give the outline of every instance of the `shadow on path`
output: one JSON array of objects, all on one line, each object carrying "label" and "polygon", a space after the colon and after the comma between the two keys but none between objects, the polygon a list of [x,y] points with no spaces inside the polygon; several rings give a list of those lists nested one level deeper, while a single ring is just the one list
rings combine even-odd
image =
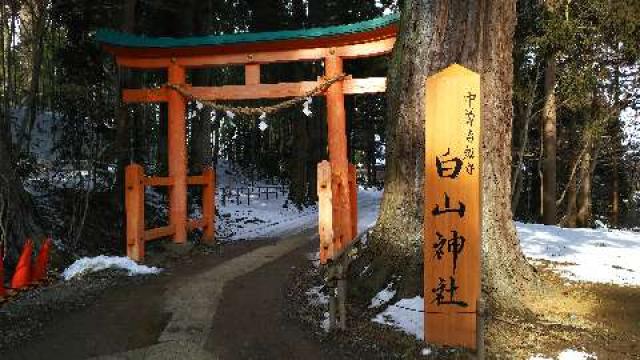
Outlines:
[{"label": "shadow on path", "polygon": [[223,296],[214,320],[211,334],[205,347],[209,352],[214,353],[224,360],[239,359],[347,359],[351,358],[332,348],[330,344],[320,342],[308,329],[304,329],[302,324],[290,318],[288,314],[290,307],[287,303],[286,293],[290,277],[296,268],[310,266],[306,254],[316,249],[314,243],[310,243],[297,249],[277,260],[243,276],[237,278],[226,285]]}]

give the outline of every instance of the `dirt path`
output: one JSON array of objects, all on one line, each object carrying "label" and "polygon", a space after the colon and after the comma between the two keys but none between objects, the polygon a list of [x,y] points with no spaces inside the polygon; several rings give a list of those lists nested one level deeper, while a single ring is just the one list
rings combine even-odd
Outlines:
[{"label": "dirt path", "polygon": [[293,267],[306,265],[305,254],[314,248],[314,231],[307,232],[274,241],[258,241],[227,245],[222,255],[202,256],[187,264],[178,264],[164,274],[136,285],[127,285],[113,289],[90,305],[79,311],[54,315],[41,334],[26,343],[0,355],[1,359],[216,359],[326,358],[323,354],[332,354],[331,358],[344,358],[326,348],[286,316],[286,292],[288,276]]},{"label": "dirt path", "polygon": [[221,359],[303,359],[307,360],[320,359],[353,359],[353,355],[345,354],[331,346],[321,343],[311,334],[310,329],[303,329],[300,323],[291,319],[290,314],[292,310],[287,303],[286,295],[288,282],[295,269],[309,266],[307,254],[318,248],[310,244],[293,251],[282,258],[228,283],[222,300],[213,322],[213,331],[204,348],[217,355]]}]

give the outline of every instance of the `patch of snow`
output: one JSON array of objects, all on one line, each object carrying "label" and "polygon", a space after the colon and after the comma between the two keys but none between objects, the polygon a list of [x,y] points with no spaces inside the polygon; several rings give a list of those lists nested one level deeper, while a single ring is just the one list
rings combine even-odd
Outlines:
[{"label": "patch of snow", "polygon": [[388,307],[371,320],[376,323],[387,325],[404,332],[415,337],[419,340],[424,340],[424,322],[423,317],[424,301],[423,297],[417,296],[416,297],[407,299],[402,299]]},{"label": "patch of snow", "polygon": [[324,331],[328,333],[330,329],[330,321],[329,312],[324,312],[323,314],[323,318],[320,322],[320,326]]},{"label": "patch of snow", "polygon": [[432,350],[432,349],[428,347],[424,347],[426,348],[423,348],[421,352],[422,356],[427,356],[431,355],[433,351]]},{"label": "patch of snow", "polygon": [[370,269],[370,265],[366,265],[362,271],[361,271],[359,275],[361,276],[365,276],[369,270]]},{"label": "patch of snow", "polygon": [[623,110],[620,115],[620,119],[622,124],[623,135],[624,133],[623,144],[624,144],[632,148],[636,148],[640,147],[640,111],[634,109],[630,107]]},{"label": "patch of snow", "polygon": [[320,252],[318,251],[314,252],[312,252],[307,254],[306,256],[309,261],[311,261],[312,264],[315,269],[319,268],[320,264]]},{"label": "patch of snow", "polygon": [[359,186],[358,197],[358,234],[362,234],[376,224],[382,197],[382,191],[375,189],[367,189]]},{"label": "patch of snow", "polygon": [[383,289],[375,295],[371,302],[369,308],[376,308],[382,305],[387,303],[395,296],[396,292],[393,288],[393,282],[391,282]]},{"label": "patch of snow", "polygon": [[[560,352],[556,358],[558,360],[596,360],[597,358],[596,354],[591,354],[584,352],[571,349],[567,349]],[[529,360],[553,360],[553,358],[548,358],[541,355],[535,355],[531,357],[530,356]]]},{"label": "patch of snow", "polygon": [[126,257],[120,257],[99,255],[101,256],[89,258],[88,257],[82,258],[76,261],[66,269],[64,271],[62,275],[66,281],[70,280],[78,276],[111,268],[127,270],[129,276],[149,274],[156,274],[162,271],[162,269],[138,264],[132,260]]},{"label": "patch of snow", "polygon": [[[36,117],[31,134],[30,150],[36,157],[39,161],[52,161],[56,159],[55,148],[56,142],[60,141],[63,134],[62,121],[60,117],[51,112],[38,112]],[[19,134],[22,130],[28,113],[26,107],[21,107],[12,110],[11,115],[14,119],[12,129],[12,135],[15,140]]]},{"label": "patch of snow", "polygon": [[[318,213],[316,204],[299,210],[287,200],[286,187],[285,193],[279,192],[277,198],[274,193],[270,193],[268,200],[264,194],[258,195],[257,188],[271,185],[264,182],[252,182],[245,177],[232,170],[230,163],[220,162],[217,169],[217,182],[218,190],[223,187],[231,190],[231,196],[227,198],[226,204],[222,204],[221,191],[217,192],[217,209],[219,213],[219,219],[216,223],[217,231],[221,238],[225,238],[230,241],[239,240],[248,240],[280,236],[294,233],[317,227]],[[360,188],[358,194],[358,230],[360,235],[376,223],[382,192],[378,190],[368,190]],[[251,205],[247,205],[247,197],[246,190],[239,195],[239,203],[235,200],[238,188],[253,189],[248,197]]]},{"label": "patch of snow", "polygon": [[309,107],[310,106],[312,102],[312,98],[310,97],[309,96],[303,104],[303,108],[302,112],[308,117],[312,116],[313,114]]},{"label": "patch of snow", "polygon": [[321,291],[325,287],[322,285],[311,287],[306,293],[309,303],[314,306],[323,306],[329,304],[329,297]]},{"label": "patch of snow", "polygon": [[640,233],[602,228],[596,229],[567,229],[554,226],[535,224],[526,224],[515,222],[523,252],[529,257],[535,260],[546,260],[557,263],[554,269],[564,277],[572,280],[635,286],[640,286]]},{"label": "patch of snow", "polygon": [[596,228],[601,229],[605,229],[605,230],[609,228],[607,224],[606,224],[602,221],[598,219],[599,220],[595,220],[595,224]]}]

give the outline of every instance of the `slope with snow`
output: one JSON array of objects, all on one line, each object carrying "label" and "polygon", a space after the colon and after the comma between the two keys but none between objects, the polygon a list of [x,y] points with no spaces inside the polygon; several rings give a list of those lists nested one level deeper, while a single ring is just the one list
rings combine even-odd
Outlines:
[{"label": "slope with snow", "polygon": [[[565,277],[572,280],[612,284],[626,286],[640,286],[640,233],[628,231],[605,229],[566,229],[555,226],[549,226],[537,224],[526,224],[515,222],[522,249],[527,257],[534,260],[546,260],[552,262],[555,270]],[[408,299],[398,299],[372,319],[373,322],[384,324],[406,333],[420,340],[424,339],[423,305],[424,298],[417,297]],[[578,360],[597,359],[596,355],[572,349],[566,349],[558,354],[554,359],[565,360]],[[528,360],[550,359],[541,355],[535,355]],[[378,303],[381,295],[377,294],[371,303]],[[388,301],[386,296],[389,289],[383,289],[383,297]]]},{"label": "slope with snow", "polygon": [[[572,349],[566,349],[559,353],[556,359],[559,360],[594,360],[598,358],[593,354],[588,353]],[[536,355],[529,358],[529,360],[552,360],[554,359],[540,355]]]},{"label": "slope with snow", "polygon": [[[258,239],[285,235],[309,229],[317,226],[318,213],[316,204],[299,210],[287,200],[287,195],[280,194],[277,199],[273,193],[268,200],[264,195],[252,194],[250,206],[246,202],[246,193],[242,194],[239,204],[232,198],[223,205],[220,192],[218,191],[216,202],[220,220],[217,223],[217,233],[219,237],[229,241]],[[358,194],[359,221],[358,232],[362,232],[375,224],[382,192],[376,190],[369,190],[360,188]],[[252,182],[232,169],[228,163],[222,162],[217,169],[217,185],[219,191],[221,187],[234,189],[238,187],[254,187],[271,185],[264,182]]]},{"label": "slope with snow", "polygon": [[535,260],[546,260],[556,263],[553,268],[566,278],[573,280],[636,286],[640,286],[640,233],[602,228],[598,229],[568,229],[537,224],[525,224],[516,222],[516,226],[520,240],[522,249],[526,256]]}]

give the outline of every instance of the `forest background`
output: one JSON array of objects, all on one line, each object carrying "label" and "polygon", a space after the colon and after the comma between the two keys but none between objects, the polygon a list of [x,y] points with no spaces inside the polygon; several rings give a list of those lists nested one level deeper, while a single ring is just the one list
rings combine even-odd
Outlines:
[{"label": "forest background", "polygon": [[[132,161],[144,164],[146,174],[164,175],[167,170],[167,109],[165,105],[121,105],[119,91],[127,87],[155,87],[167,82],[164,73],[121,71],[95,41],[96,29],[107,28],[150,36],[194,36],[321,27],[363,21],[399,11],[401,6],[391,0],[207,0],[154,1],[146,0],[96,1],[83,0],[2,0],[0,15],[0,242],[11,265],[27,236],[38,241],[49,233],[57,240],[63,258],[71,259],[80,255],[123,252],[123,168]],[[514,40],[513,133],[512,156],[512,205],[515,219],[574,227],[606,226],[632,228],[640,226],[640,71],[640,3],[608,0],[556,1],[521,0],[517,2],[517,26]],[[198,174],[203,166],[227,160],[252,180],[268,179],[289,184],[291,204],[301,207],[315,203],[316,164],[326,157],[326,125],[323,99],[315,98],[309,116],[297,108],[269,116],[267,130],[260,130],[258,118],[217,114],[190,103],[187,129],[190,171]],[[382,187],[388,124],[395,120],[386,114],[385,94],[347,97],[349,156],[359,167],[361,185]],[[323,74],[322,63],[264,65],[262,82],[314,80]],[[222,67],[189,72],[189,81],[196,85],[242,84],[243,67]],[[387,57],[346,62],[346,72],[358,77],[387,75]],[[243,103],[257,106],[265,102]]]}]

